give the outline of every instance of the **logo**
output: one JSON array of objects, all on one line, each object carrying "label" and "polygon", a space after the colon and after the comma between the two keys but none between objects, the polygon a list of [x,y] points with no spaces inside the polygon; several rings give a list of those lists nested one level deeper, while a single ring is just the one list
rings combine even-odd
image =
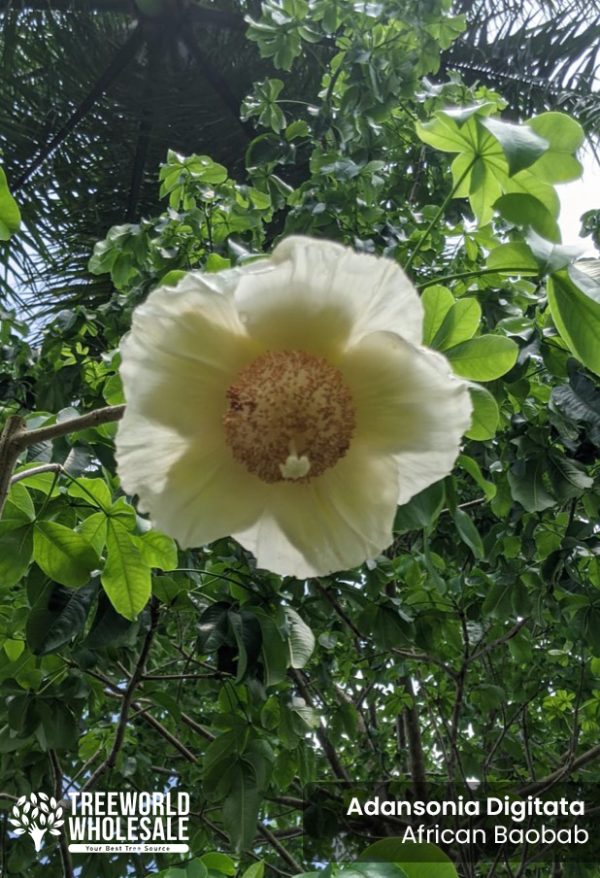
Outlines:
[{"label": "logo", "polygon": [[49,796],[43,792],[38,793],[32,793],[28,796],[21,796],[13,807],[9,821],[14,826],[13,833],[18,836],[28,833],[33,840],[36,852],[40,850],[44,836],[48,833],[54,836],[59,836],[64,823],[63,817],[63,810],[55,798]]},{"label": "logo", "polygon": [[151,853],[188,853],[190,802],[189,794],[182,792],[70,792],[62,803],[44,792],[33,793],[19,798],[13,807],[9,819],[12,833],[17,836],[29,834],[38,853],[46,835],[59,836],[64,832],[70,851],[76,853]]}]

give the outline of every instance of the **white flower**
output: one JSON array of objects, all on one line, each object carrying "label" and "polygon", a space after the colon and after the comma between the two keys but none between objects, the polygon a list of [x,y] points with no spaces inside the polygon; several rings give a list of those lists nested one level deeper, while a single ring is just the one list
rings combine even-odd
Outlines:
[{"label": "white flower", "polygon": [[268,259],[216,274],[188,273],[175,288],[159,287],[134,311],[132,330],[122,343],[122,373],[127,407],[117,435],[118,471],[125,491],[139,495],[139,510],[149,512],[154,526],[177,539],[182,547],[196,547],[230,534],[255,555],[259,566],[284,575],[307,577],[355,567],[390,545],[396,506],[451,472],[462,434],[469,427],[471,406],[466,384],[454,377],[444,357],[421,346],[422,307],[417,293],[396,263],[384,258],[358,254],[335,243],[291,236],[280,243]]}]

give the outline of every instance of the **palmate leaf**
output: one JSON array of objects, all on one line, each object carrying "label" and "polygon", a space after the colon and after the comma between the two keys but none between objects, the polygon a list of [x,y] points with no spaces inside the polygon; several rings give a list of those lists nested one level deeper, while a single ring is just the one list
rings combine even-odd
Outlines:
[{"label": "palmate leaf", "polygon": [[473,212],[482,226],[491,219],[495,208],[512,223],[529,226],[549,240],[560,241],[560,235],[556,221],[560,206],[559,199],[551,183],[572,180],[581,175],[582,169],[574,154],[581,144],[584,133],[579,125],[562,113],[545,113],[530,120],[527,124],[517,125],[489,117],[490,108],[489,101],[456,111],[438,111],[431,121],[416,126],[419,137],[432,147],[450,153],[458,153],[452,164],[453,198],[469,198]]}]

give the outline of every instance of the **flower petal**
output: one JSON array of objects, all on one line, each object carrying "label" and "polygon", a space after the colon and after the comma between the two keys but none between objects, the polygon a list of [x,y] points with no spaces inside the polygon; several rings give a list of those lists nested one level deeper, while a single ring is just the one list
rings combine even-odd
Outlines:
[{"label": "flower petal", "polygon": [[240,272],[224,272],[217,276],[189,273],[176,288],[162,287],[151,293],[147,300],[134,311],[132,329],[121,344],[122,362],[121,371],[127,403],[145,416],[174,428],[183,435],[190,436],[220,428],[222,415],[225,408],[225,391],[240,368],[257,355],[257,348],[249,339],[237,315],[230,293]]},{"label": "flower petal", "polygon": [[365,448],[355,444],[347,455],[333,468],[314,480],[306,483],[279,483],[270,486],[269,509],[256,524],[244,532],[234,533],[235,538],[256,556],[258,565],[284,575],[293,575],[299,578],[322,575],[354,567],[375,556],[392,542],[392,529],[398,494],[398,477],[396,460],[391,456],[372,456]]},{"label": "flower petal", "polygon": [[139,498],[138,508],[140,512],[149,512],[154,509],[166,486],[167,474],[171,468],[185,453],[189,443],[177,432],[156,422],[150,422],[128,405],[118,429],[115,442],[117,463],[117,470],[123,490],[130,495],[137,494]]},{"label": "flower petal", "polygon": [[315,240],[299,236],[292,236],[284,240],[276,247],[268,261],[253,264],[252,269],[241,275],[234,295],[237,308],[249,334],[271,349],[301,349],[319,353],[329,353],[359,341],[366,334],[380,330],[390,330],[415,343],[421,341],[423,310],[418,294],[399,266],[391,260],[367,254],[358,254],[334,242]]},{"label": "flower petal", "polygon": [[363,338],[360,343],[347,352],[339,365],[352,395],[357,417],[356,437],[377,451],[398,452],[417,452],[422,455],[432,452],[443,451],[451,460],[444,474],[448,473],[457,454],[461,437],[470,424],[472,406],[466,383],[453,375],[449,364],[443,356],[423,347],[415,347],[393,333],[379,332]]},{"label": "flower petal", "polygon": [[190,443],[177,434],[155,423],[150,424],[143,418],[127,409],[124,421],[125,429],[117,435],[118,470],[124,489],[131,494],[139,494],[139,510],[149,513],[154,526],[177,540],[183,548],[200,546],[229,535],[231,531],[249,527],[261,515],[264,506],[266,485],[239,465],[222,442],[208,446],[198,442]]}]

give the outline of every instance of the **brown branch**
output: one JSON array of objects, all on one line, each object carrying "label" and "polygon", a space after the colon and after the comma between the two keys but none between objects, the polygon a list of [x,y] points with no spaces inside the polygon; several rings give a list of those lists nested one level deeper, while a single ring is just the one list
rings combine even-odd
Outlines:
[{"label": "brown branch", "polygon": [[160,612],[158,603],[153,599],[150,606],[151,620],[150,626],[145,638],[136,666],[126,689],[122,694],[122,701],[120,714],[112,747],[106,759],[101,763],[81,789],[83,791],[93,788],[102,775],[114,767],[118,755],[124,743],[125,733],[131,707],[133,706],[134,694],[144,675],[146,662],[155,636]]},{"label": "brown branch", "polygon": [[64,473],[65,471],[62,465],[58,463],[50,463],[29,468],[11,476],[10,483],[11,486],[32,476],[34,476],[49,472],[60,474]]},{"label": "brown branch", "polygon": [[516,636],[519,632],[529,621],[529,617],[525,617],[517,623],[504,635],[498,638],[486,645],[476,651],[466,659],[467,664],[468,664],[486,655],[497,647],[508,642]]},{"label": "brown branch", "polygon": [[123,417],[125,410],[125,405],[117,405],[104,407],[74,418],[43,427],[28,431],[20,435],[17,443],[19,450],[23,450],[27,447],[34,444],[47,441],[73,433],[96,427],[102,424],[117,421]]},{"label": "brown branch", "polygon": [[545,777],[520,789],[518,794],[521,796],[533,795],[541,791],[546,791],[569,775],[593,761],[600,758],[600,744],[586,751],[578,757],[568,761],[553,772]]},{"label": "brown branch", "polygon": [[[319,722],[319,727],[314,731],[317,737],[324,753],[336,777],[345,782],[351,782],[350,775],[340,761],[336,751],[326,735],[323,725]],[[309,707],[314,707],[314,703],[301,672],[295,669],[290,669],[289,674],[294,680],[304,700]]]},{"label": "brown branch", "polygon": [[[98,426],[102,424],[119,420],[123,417],[125,405],[118,405],[101,408],[81,416],[47,426],[27,431],[25,419],[17,415],[9,416],[0,437],[0,517],[4,508],[15,466],[20,455],[25,449],[32,445]],[[26,475],[19,473],[20,477],[25,479]]]},{"label": "brown branch", "polygon": [[198,762],[198,758],[174,735],[158,720],[152,715],[147,712],[148,708],[141,708],[135,702],[131,705],[136,709],[140,708],[137,716],[141,717],[149,725],[153,728],[181,754],[188,761],[194,764]]},{"label": "brown branch", "polygon": [[8,417],[0,437],[0,517],[5,504],[10,487],[11,477],[21,451],[16,441],[26,432],[25,420],[16,414]]},{"label": "brown branch", "polygon": [[279,854],[284,862],[294,870],[294,873],[299,874],[303,872],[303,868],[287,850],[270,830],[263,824],[259,821],[258,828],[260,833]]}]

